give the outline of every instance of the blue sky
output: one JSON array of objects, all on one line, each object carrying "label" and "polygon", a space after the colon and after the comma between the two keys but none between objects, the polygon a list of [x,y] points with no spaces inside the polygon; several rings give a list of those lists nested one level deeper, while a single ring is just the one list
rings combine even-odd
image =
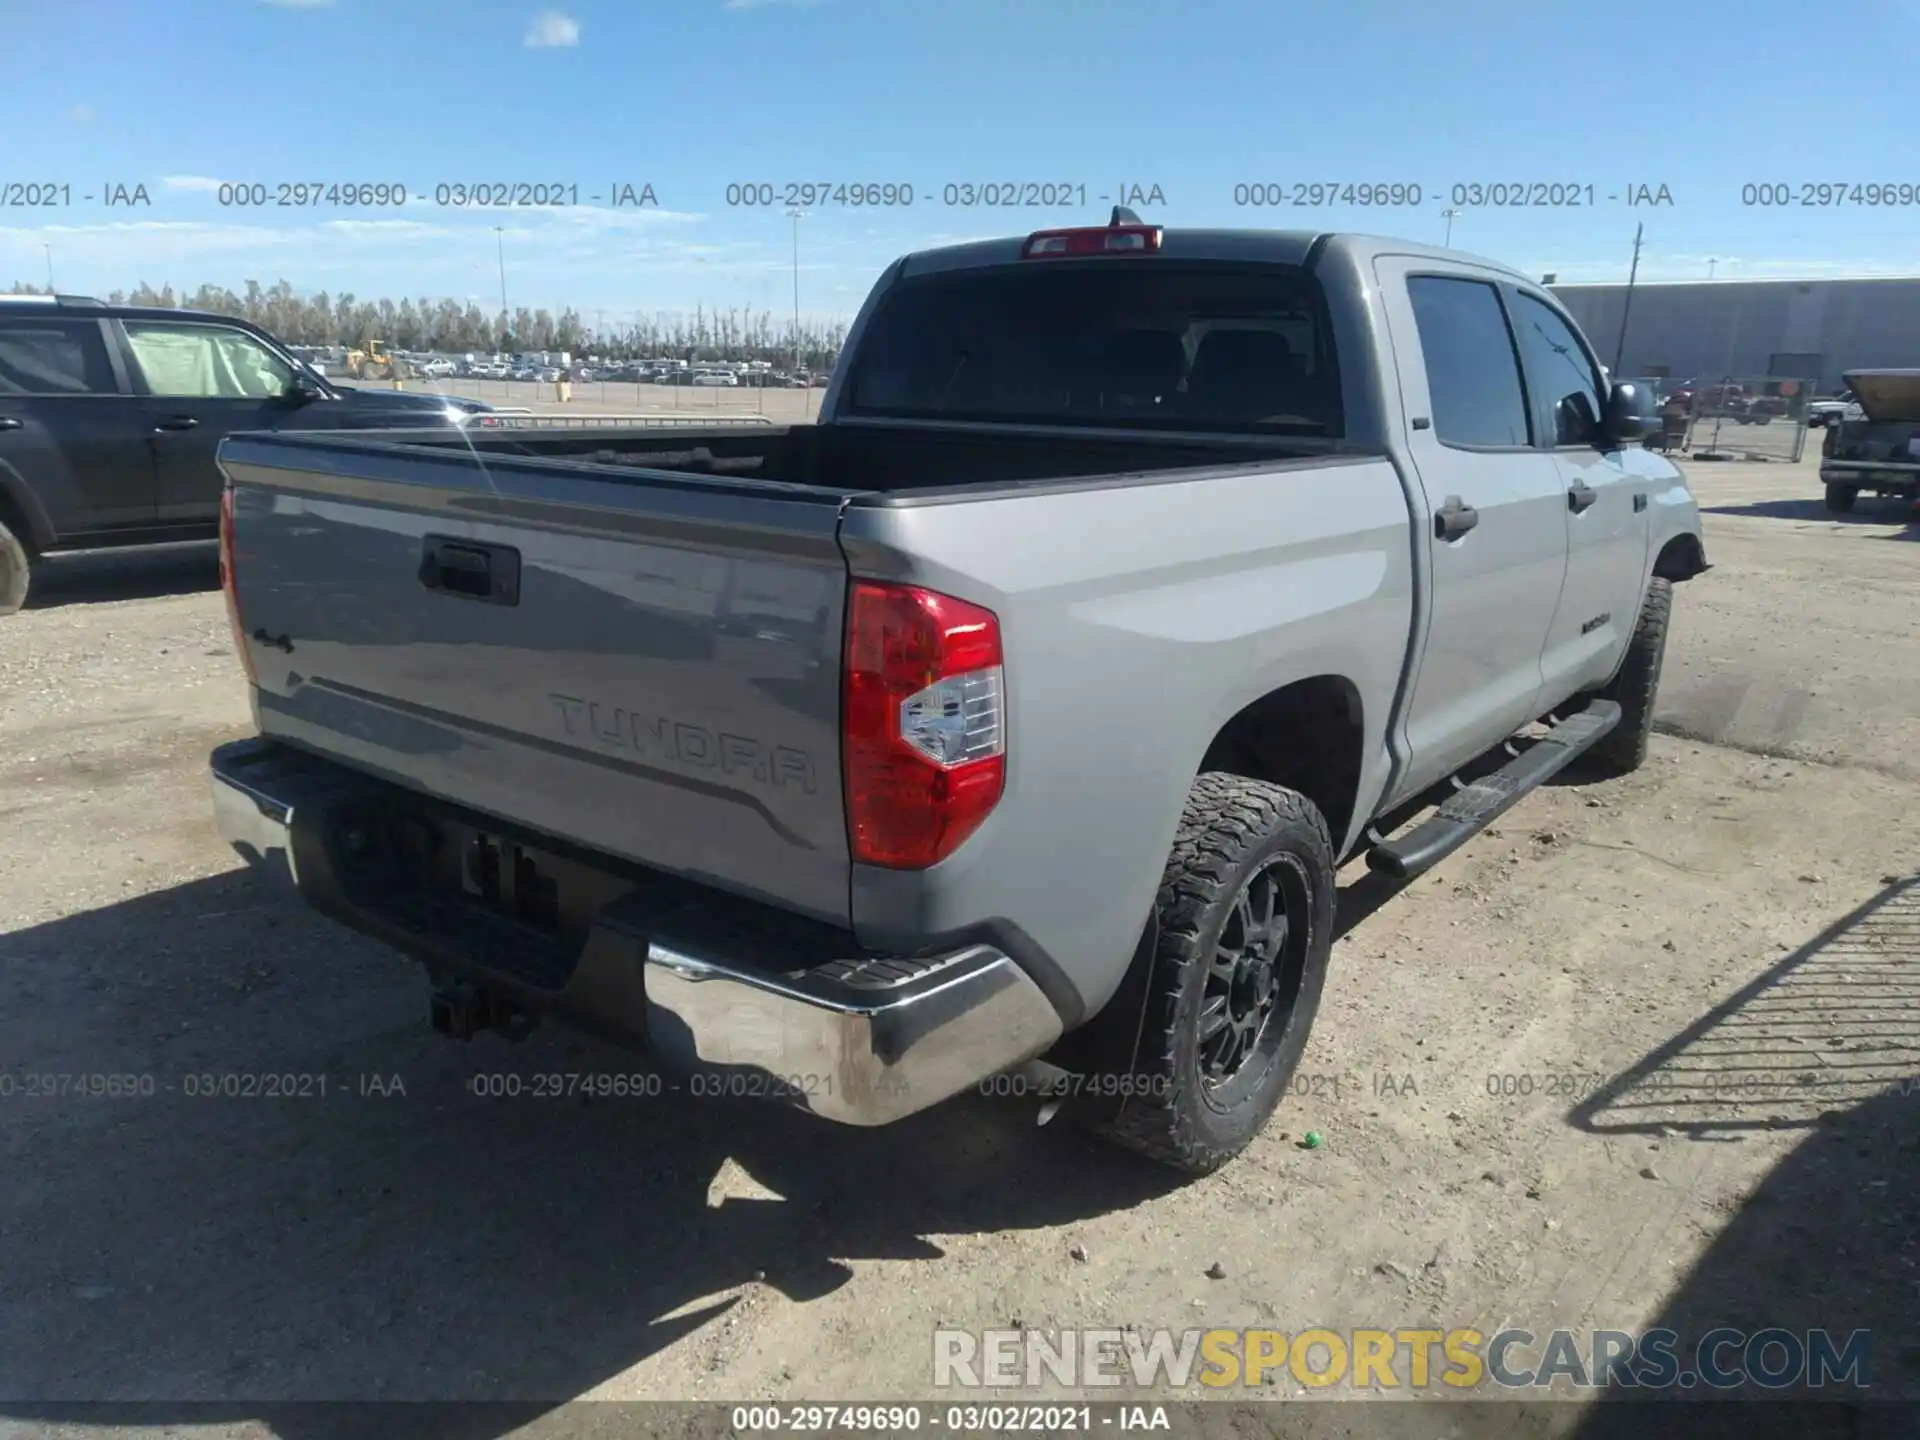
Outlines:
[{"label": "blue sky", "polygon": [[[1610,6],[1383,0],[811,0],[82,0],[0,0],[0,183],[70,186],[54,208],[0,207],[0,281],[45,279],[49,249],[61,289],[287,279],[303,290],[499,300],[498,243],[510,302],[617,314],[719,304],[789,313],[793,303],[792,223],[781,208],[728,206],[729,183],[873,182],[913,186],[912,207],[815,206],[800,224],[800,308],[810,316],[851,315],[884,263],[905,249],[1101,218],[1119,184],[1160,188],[1145,217],[1166,223],[1358,230],[1441,240],[1454,185],[1546,182],[1594,189],[1594,208],[1461,207],[1454,244],[1566,280],[1624,278],[1636,220],[1648,223],[1642,277],[1742,276],[1920,272],[1920,207],[1743,205],[1742,185],[1813,182],[1920,186],[1911,119],[1920,16],[1915,0],[1859,0],[1822,7],[1754,0],[1734,8],[1623,0]],[[312,181],[404,184],[407,204],[363,209],[222,206],[218,183]],[[1420,185],[1420,206],[1236,207],[1234,186],[1250,182]],[[533,181],[579,188],[579,206],[467,210],[435,203],[437,185]],[[945,205],[947,183],[1084,185],[1087,200],[1048,209]],[[615,184],[652,185],[656,206],[608,206]],[[1623,198],[1634,186],[1667,187],[1672,203],[1633,208]],[[147,187],[148,206],[104,206],[114,184]]]}]

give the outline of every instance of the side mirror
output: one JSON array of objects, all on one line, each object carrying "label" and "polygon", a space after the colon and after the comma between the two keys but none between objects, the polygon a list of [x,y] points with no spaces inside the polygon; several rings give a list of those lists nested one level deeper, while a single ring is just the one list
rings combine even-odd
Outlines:
[{"label": "side mirror", "polygon": [[286,398],[290,401],[303,404],[327,398],[326,392],[319,382],[310,374],[303,370],[296,370],[288,384]]},{"label": "side mirror", "polygon": [[1662,429],[1658,405],[1650,387],[1622,380],[1612,385],[1602,426],[1603,437],[1610,445],[1644,439]]}]

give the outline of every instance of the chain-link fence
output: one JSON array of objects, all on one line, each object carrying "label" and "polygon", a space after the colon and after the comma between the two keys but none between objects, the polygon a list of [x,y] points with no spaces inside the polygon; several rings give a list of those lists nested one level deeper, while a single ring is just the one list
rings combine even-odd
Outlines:
[{"label": "chain-link fence", "polygon": [[1806,381],[1773,377],[1729,377],[1718,381],[1670,388],[1660,405],[1664,430],[1649,442],[1657,448],[1699,459],[1798,462],[1804,454],[1811,387]]}]

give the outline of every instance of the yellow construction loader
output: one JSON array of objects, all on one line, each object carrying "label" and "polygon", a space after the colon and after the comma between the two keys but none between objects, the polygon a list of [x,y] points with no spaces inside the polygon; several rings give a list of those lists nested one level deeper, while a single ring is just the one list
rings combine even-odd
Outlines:
[{"label": "yellow construction loader", "polygon": [[407,363],[392,354],[383,341],[369,340],[365,349],[350,349],[345,359],[347,372],[353,378],[361,380],[396,380],[408,378]]}]

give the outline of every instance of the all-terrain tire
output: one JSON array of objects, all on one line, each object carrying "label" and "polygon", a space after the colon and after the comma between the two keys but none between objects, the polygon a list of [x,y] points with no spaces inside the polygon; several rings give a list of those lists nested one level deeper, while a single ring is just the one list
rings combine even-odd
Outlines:
[{"label": "all-terrain tire", "polygon": [[[1216,1169],[1248,1145],[1275,1110],[1299,1063],[1324,985],[1335,913],[1334,852],[1325,819],[1310,799],[1287,788],[1223,772],[1199,774],[1187,798],[1157,899],[1158,937],[1131,1096],[1117,1115],[1096,1127],[1100,1133],[1158,1162],[1198,1176]],[[1216,963],[1230,926],[1244,938],[1248,930],[1238,906],[1257,892],[1285,896],[1286,939],[1275,941],[1269,1008],[1245,1044],[1243,1064],[1228,1077],[1211,1083],[1203,1076],[1202,1020],[1228,1001],[1207,992],[1221,981]]]},{"label": "all-terrain tire", "polygon": [[1825,490],[1825,507],[1829,512],[1842,513],[1851,512],[1854,508],[1858,493],[1857,487],[1841,485],[1828,485]]},{"label": "all-terrain tire", "polygon": [[4,523],[0,523],[0,616],[12,615],[22,608],[27,597],[30,585],[33,557],[25,542],[16,536]]},{"label": "all-terrain tire", "polygon": [[1652,579],[1625,658],[1614,679],[1596,697],[1617,702],[1623,711],[1618,726],[1582,757],[1588,769],[1603,775],[1623,775],[1637,769],[1646,758],[1669,628],[1672,600],[1672,581],[1657,577]]}]

